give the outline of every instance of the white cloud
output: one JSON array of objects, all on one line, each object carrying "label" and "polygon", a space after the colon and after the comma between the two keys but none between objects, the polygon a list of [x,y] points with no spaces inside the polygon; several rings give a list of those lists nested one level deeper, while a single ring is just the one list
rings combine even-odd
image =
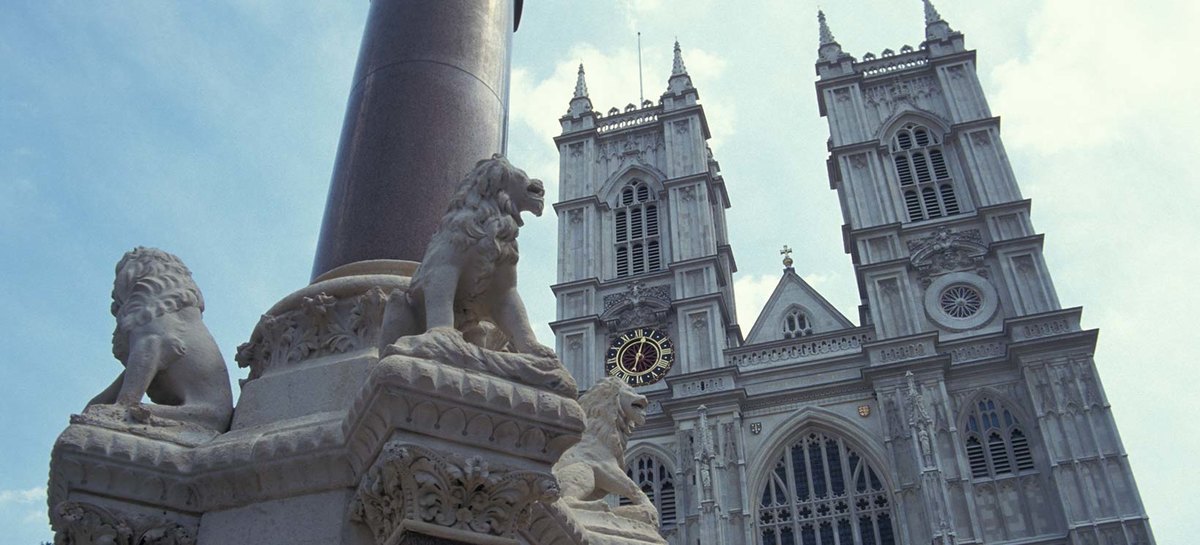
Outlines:
[{"label": "white cloud", "polygon": [[748,334],[759,314],[777,285],[780,277],[777,275],[763,274],[761,275],[745,275],[735,280],[734,285],[737,315],[743,334]]},{"label": "white cloud", "polygon": [[1043,153],[1092,147],[1119,142],[1132,136],[1127,128],[1147,127],[1147,116],[1185,116],[1197,121],[1197,108],[1180,107],[1191,102],[1200,86],[1181,62],[1184,51],[1200,51],[1200,36],[1192,30],[1195,24],[1171,26],[1155,23],[1166,12],[1200,24],[1200,8],[1190,1],[1170,2],[1172,8],[1149,10],[1141,3],[1107,3],[1103,10],[1084,0],[1059,0],[1044,3],[1027,29],[1032,48],[1026,58],[1012,59],[996,67],[992,75],[998,87],[992,101],[1006,119],[1006,140],[1020,147]]},{"label": "white cloud", "polygon": [[27,511],[21,522],[27,524],[35,524],[40,523],[49,524],[48,513],[42,509],[32,509]]},{"label": "white cloud", "polygon": [[635,32],[639,30],[643,20],[651,16],[662,8],[664,3],[663,0],[620,0],[620,6],[621,10],[629,29]]},{"label": "white cloud", "polygon": [[27,504],[32,504],[46,501],[46,488],[44,487],[36,487],[23,490],[0,490],[0,506],[12,504],[22,505]]}]

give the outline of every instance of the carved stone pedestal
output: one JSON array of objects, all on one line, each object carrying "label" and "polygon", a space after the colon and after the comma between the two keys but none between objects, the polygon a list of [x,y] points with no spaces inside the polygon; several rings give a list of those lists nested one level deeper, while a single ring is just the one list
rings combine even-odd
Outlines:
[{"label": "carved stone pedestal", "polygon": [[583,413],[575,400],[496,377],[459,369],[434,361],[396,355],[382,359],[373,370],[351,414],[348,438],[352,455],[350,462],[361,476],[349,511],[351,518],[369,527],[377,545],[401,543],[421,535],[445,540],[496,545],[518,543],[535,504],[557,500],[558,488],[549,466],[576,440],[583,427]]},{"label": "carved stone pedestal", "polygon": [[86,411],[62,433],[52,453],[49,501],[58,545],[225,545],[244,542],[259,545],[532,544],[525,531],[534,506],[557,499],[558,488],[549,468],[578,439],[583,427],[583,411],[570,394],[575,386],[558,381],[552,366],[532,367],[528,378],[547,377],[546,384],[523,385],[521,377],[502,378],[483,371],[521,368],[524,355],[475,350],[445,358],[420,340],[403,343],[409,353],[425,353],[428,357],[397,354],[379,359],[380,333],[387,300],[405,295],[413,265],[399,262],[376,262],[334,272],[289,296],[266,313],[248,342],[239,351],[238,363],[250,369],[229,432],[208,437],[160,420],[131,421],[119,415]]}]

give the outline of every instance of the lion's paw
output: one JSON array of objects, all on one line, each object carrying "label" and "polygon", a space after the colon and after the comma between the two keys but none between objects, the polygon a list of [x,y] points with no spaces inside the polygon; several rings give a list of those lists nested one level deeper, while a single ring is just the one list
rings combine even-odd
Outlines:
[{"label": "lion's paw", "polygon": [[613,509],[613,513],[621,517],[636,520],[654,526],[658,526],[658,511],[651,505],[645,503],[640,505],[624,505]]},{"label": "lion's paw", "polygon": [[554,349],[536,342],[530,343],[528,353],[537,357],[552,358],[557,358],[557,355]]}]

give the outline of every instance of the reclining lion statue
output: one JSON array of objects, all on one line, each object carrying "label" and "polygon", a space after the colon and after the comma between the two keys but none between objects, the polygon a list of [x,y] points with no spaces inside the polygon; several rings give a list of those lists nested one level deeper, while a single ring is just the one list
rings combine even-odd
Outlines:
[{"label": "reclining lion statue", "polygon": [[502,155],[479,161],[461,182],[435,232],[405,296],[391,296],[382,322],[381,341],[393,353],[440,360],[453,359],[450,363],[527,383],[574,397],[576,392],[575,382],[558,361],[553,349],[538,342],[528,320],[525,305],[517,290],[518,232],[523,223],[521,212],[542,215],[545,193],[543,183],[510,164]]},{"label": "reclining lion statue", "polygon": [[[625,468],[625,452],[629,436],[635,427],[644,424],[648,398],[637,393],[625,382],[614,377],[606,377],[583,395],[579,401],[586,414],[585,428],[580,442],[566,450],[552,469],[561,489],[561,500],[567,508],[592,511],[611,511],[614,515],[642,522],[658,528],[658,513],[652,501],[627,474]],[[615,495],[629,500],[632,504],[611,508],[604,498]]]},{"label": "reclining lion statue", "polygon": [[[113,354],[125,367],[112,384],[88,403],[85,415],[105,412],[103,406],[125,407],[132,422],[170,426],[176,423],[190,424],[219,434],[229,429],[232,412],[232,395],[227,368],[216,342],[202,321],[204,300],[188,269],[178,257],[158,249],[138,247],[124,255],[116,267],[111,310],[117,322],[113,337]],[[156,404],[142,405],[141,400],[145,394]]]}]

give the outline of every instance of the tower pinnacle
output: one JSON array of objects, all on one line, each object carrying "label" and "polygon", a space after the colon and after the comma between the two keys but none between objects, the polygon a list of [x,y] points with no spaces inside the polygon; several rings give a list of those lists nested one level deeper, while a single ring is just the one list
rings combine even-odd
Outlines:
[{"label": "tower pinnacle", "polygon": [[569,103],[568,116],[575,118],[593,111],[593,106],[588,95],[583,64],[580,63],[577,75],[577,80],[572,98]]},{"label": "tower pinnacle", "polygon": [[[820,39],[820,44],[821,46],[833,44],[837,43],[827,23],[825,15],[822,10],[818,10],[818,16]],[[925,0],[928,7],[928,0]]]},{"label": "tower pinnacle", "polygon": [[953,31],[948,23],[942,17],[933,4],[931,0],[922,0],[924,8],[925,28],[926,40],[945,40],[957,35],[961,40],[961,35]]},{"label": "tower pinnacle", "polygon": [[578,71],[577,80],[574,92],[573,98],[586,98],[588,94],[585,78],[585,71],[582,63],[580,63]]},{"label": "tower pinnacle", "polygon": [[683,61],[679,42],[676,40],[674,46],[674,55],[671,75],[668,80],[668,87],[667,94],[674,95],[678,95],[690,90],[694,93],[694,88]]},{"label": "tower pinnacle", "polygon": [[942,20],[940,15],[930,0],[923,0],[924,8],[925,21],[927,25],[938,22]]},{"label": "tower pinnacle", "polygon": [[674,54],[672,72],[672,76],[685,75],[687,74],[686,68],[683,61],[681,53],[681,48],[677,39],[674,44]]}]

